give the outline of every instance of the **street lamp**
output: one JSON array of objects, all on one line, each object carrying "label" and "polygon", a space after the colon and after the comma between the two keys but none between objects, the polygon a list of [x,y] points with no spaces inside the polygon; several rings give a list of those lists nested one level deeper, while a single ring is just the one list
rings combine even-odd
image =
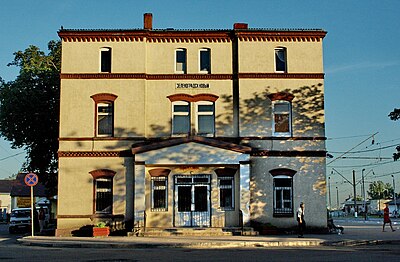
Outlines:
[{"label": "street lamp", "polygon": [[395,217],[397,217],[397,204],[396,200],[395,185],[395,180],[394,175],[391,175],[393,179],[393,195],[395,207],[395,209],[393,213],[394,213]]}]

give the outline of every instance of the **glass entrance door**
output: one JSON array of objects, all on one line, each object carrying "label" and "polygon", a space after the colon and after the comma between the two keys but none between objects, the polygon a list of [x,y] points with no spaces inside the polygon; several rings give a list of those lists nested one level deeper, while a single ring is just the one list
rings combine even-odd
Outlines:
[{"label": "glass entrance door", "polygon": [[210,175],[199,175],[191,176],[177,175],[175,178],[175,222],[175,226],[180,227],[193,227],[210,226]]}]

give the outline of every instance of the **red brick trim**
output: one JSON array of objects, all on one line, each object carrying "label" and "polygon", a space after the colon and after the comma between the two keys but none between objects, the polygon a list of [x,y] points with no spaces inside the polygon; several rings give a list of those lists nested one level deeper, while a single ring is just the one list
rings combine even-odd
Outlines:
[{"label": "red brick trim", "polygon": [[[158,80],[232,80],[234,75],[230,74],[156,74],[134,73],[63,73],[59,75],[61,79],[135,79]],[[239,73],[238,76],[239,78],[248,79],[324,79],[324,73]]]},{"label": "red brick trim", "polygon": [[95,180],[102,177],[109,177],[113,178],[115,176],[116,172],[112,170],[106,169],[97,169],[99,170],[94,170],[89,172],[92,176],[94,180]]},{"label": "red brick trim", "polygon": [[291,94],[286,92],[277,92],[279,93],[275,93],[267,95],[267,96],[271,101],[282,100],[291,102],[294,98],[294,95]]},{"label": "red brick trim", "polygon": [[97,94],[90,96],[96,103],[104,101],[113,102],[115,101],[118,96],[113,94],[107,93],[101,93]]},{"label": "red brick trim", "polygon": [[263,156],[274,157],[326,157],[326,151],[317,151],[319,150],[311,151],[273,151],[265,150],[261,150],[259,151],[255,151],[251,153],[251,156],[259,157]]},{"label": "red brick trim", "polygon": [[265,78],[270,79],[268,78],[277,79],[324,79],[324,73],[239,73],[238,76],[240,78],[248,78],[263,79]]},{"label": "red brick trim", "polygon": [[58,153],[58,157],[128,157],[128,151],[89,151],[91,152],[83,151],[77,151],[73,152],[69,151],[59,151]]},{"label": "red brick trim", "polygon": [[269,41],[286,42],[318,42],[322,40],[326,36],[327,32],[321,30],[307,31],[301,31],[303,30],[295,31],[289,31],[291,30],[283,31],[274,30],[268,31],[255,31],[251,30],[247,31],[243,31],[237,32],[237,36],[240,41]]},{"label": "red brick trim", "polygon": [[169,176],[167,175],[169,175],[171,171],[170,169],[162,168],[154,168],[156,169],[152,169],[148,171],[151,177]]},{"label": "red brick trim", "polygon": [[298,172],[290,169],[283,168],[279,168],[279,169],[270,170],[269,172],[270,172],[272,176],[284,175],[293,177],[293,176]]},{"label": "red brick trim", "polygon": [[206,93],[193,95],[181,93],[179,94],[174,94],[166,97],[172,102],[179,101],[195,102],[202,101],[206,101],[215,102],[219,97],[219,96],[212,94],[204,94]]}]

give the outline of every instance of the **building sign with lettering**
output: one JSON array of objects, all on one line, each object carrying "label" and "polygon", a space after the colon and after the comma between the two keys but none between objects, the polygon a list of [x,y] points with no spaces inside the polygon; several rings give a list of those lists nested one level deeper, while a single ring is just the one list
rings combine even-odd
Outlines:
[{"label": "building sign with lettering", "polygon": [[176,83],[176,88],[180,89],[183,88],[210,88],[210,84],[208,83]]}]

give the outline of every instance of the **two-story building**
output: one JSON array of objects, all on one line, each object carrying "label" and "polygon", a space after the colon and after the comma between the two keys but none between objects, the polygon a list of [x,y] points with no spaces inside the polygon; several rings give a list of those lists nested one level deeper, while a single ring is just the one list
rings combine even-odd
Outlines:
[{"label": "two-story building", "polygon": [[296,225],[296,211],[300,202],[306,203],[307,226],[323,229],[327,225],[325,174],[324,81],[322,41],[326,34],[323,30],[294,30],[250,29],[247,24],[237,23],[233,29],[213,30],[193,30],[153,29],[152,14],[144,14],[144,29],[87,30],[61,29],[58,33],[62,41],[62,53],[59,150],[58,235],[66,235],[72,230],[99,220],[121,220],[134,226],[167,228],[180,227],[215,227],[219,228],[269,224],[286,229]]}]

